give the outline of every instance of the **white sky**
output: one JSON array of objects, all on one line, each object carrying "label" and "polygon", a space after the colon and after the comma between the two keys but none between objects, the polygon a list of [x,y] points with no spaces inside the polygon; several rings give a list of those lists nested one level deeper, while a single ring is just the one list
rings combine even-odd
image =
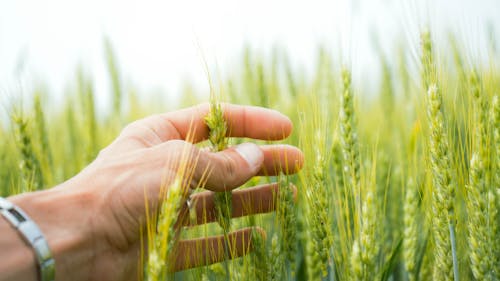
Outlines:
[{"label": "white sky", "polygon": [[103,41],[104,35],[111,39],[117,54],[124,79],[133,83],[143,93],[162,91],[170,95],[178,93],[183,79],[192,79],[202,89],[206,88],[206,79],[199,53],[198,41],[211,67],[217,65],[221,73],[229,73],[241,60],[242,47],[247,43],[259,50],[270,52],[273,46],[278,45],[287,50],[295,65],[311,68],[316,58],[316,48],[319,42],[325,44],[352,62],[353,70],[358,77],[368,76],[379,68],[374,67],[377,62],[373,52],[371,32],[378,32],[385,50],[389,54],[395,45],[394,38],[404,38],[414,46],[418,46],[418,29],[431,19],[433,30],[440,34],[451,28],[459,31],[474,54],[481,45],[486,23],[491,22],[497,31],[497,38],[500,27],[500,0],[439,0],[431,1],[365,0],[352,1],[342,0],[273,1],[269,0],[235,1],[228,0],[138,1],[116,0],[105,1],[99,0],[76,1],[60,0],[0,0],[0,96],[16,96],[20,83],[26,89],[42,80],[56,97],[60,97],[74,78],[76,66],[81,62],[94,79],[101,104],[105,102],[109,86],[104,58]]}]

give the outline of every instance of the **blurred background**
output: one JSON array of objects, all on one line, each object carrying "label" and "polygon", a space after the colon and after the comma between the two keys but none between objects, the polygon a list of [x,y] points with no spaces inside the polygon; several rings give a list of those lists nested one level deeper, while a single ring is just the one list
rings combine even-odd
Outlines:
[{"label": "blurred background", "polygon": [[216,0],[212,1],[127,1],[121,0],[99,1],[95,0],[81,1],[51,0],[43,1],[15,0],[0,0],[0,101],[4,104],[15,96],[32,92],[32,87],[44,87],[55,103],[65,94],[69,85],[75,81],[75,70],[80,67],[92,78],[98,106],[101,110],[109,103],[110,81],[106,65],[105,42],[114,50],[122,81],[136,90],[143,100],[161,94],[171,100],[177,100],[187,82],[199,92],[209,92],[204,65],[205,60],[212,74],[223,76],[242,65],[242,55],[245,48],[256,50],[264,57],[277,50],[287,54],[293,69],[305,76],[315,68],[319,46],[326,47],[338,61],[352,65],[354,80],[373,81],[378,79],[380,52],[390,59],[395,57],[398,47],[411,48],[405,51],[415,57],[409,61],[418,61],[419,30],[430,24],[434,37],[447,39],[450,32],[455,33],[473,60],[488,63],[488,52],[476,52],[499,44],[491,41],[498,37],[500,2],[496,0],[456,0],[416,1],[372,0],[245,1]]}]

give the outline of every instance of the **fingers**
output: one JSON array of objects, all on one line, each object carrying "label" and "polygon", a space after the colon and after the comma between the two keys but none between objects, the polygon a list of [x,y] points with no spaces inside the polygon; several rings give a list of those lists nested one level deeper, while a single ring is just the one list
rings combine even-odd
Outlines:
[{"label": "fingers", "polygon": [[[134,122],[125,129],[121,135],[141,140],[141,143],[148,146],[156,145],[162,142],[175,139],[186,140],[195,143],[207,139],[209,131],[204,120],[209,111],[209,103],[199,105],[181,110],[155,115]],[[255,139],[272,140],[277,140],[286,138],[292,132],[292,124],[289,118],[277,111],[259,107],[228,104],[223,104],[224,116],[228,126],[228,137],[246,137]]]},{"label": "fingers", "polygon": [[[275,183],[273,184],[266,184],[250,188],[236,190],[232,192],[232,218],[239,217],[255,214],[271,212],[275,210],[279,185]],[[216,221],[215,199],[214,192],[207,191],[199,193],[193,195],[191,200],[196,214],[196,222],[190,222],[189,217],[189,210],[185,204],[180,212],[180,223],[187,225],[194,223],[199,224],[207,223]],[[295,187],[293,187],[294,195],[297,192]]]},{"label": "fingers", "polygon": [[[204,238],[185,240],[180,241],[174,251],[177,257],[173,270],[178,271],[200,266],[207,265],[223,261],[225,258],[225,242],[223,235]],[[262,236],[265,240],[265,233],[263,229],[259,228],[246,228],[230,233],[229,235],[227,248],[228,252],[228,258],[233,259],[248,254],[252,249],[252,243],[251,238],[252,232]]]}]

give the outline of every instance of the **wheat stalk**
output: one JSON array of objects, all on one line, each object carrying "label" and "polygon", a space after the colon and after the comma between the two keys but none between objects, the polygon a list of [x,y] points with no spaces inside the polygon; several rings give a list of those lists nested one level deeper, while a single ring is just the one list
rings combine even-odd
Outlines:
[{"label": "wheat stalk", "polygon": [[331,255],[333,243],[332,225],[330,208],[331,202],[328,190],[330,187],[327,180],[328,162],[327,155],[325,155],[325,141],[323,137],[323,130],[317,128],[313,145],[311,146],[315,147],[315,163],[312,169],[312,174],[310,177],[310,181],[307,185],[309,190],[306,192],[308,207],[308,220],[311,243],[309,243],[311,258],[311,262],[309,279],[316,280],[326,277],[328,272],[329,265],[333,264]]},{"label": "wheat stalk", "polygon": [[[289,264],[292,275],[294,275],[295,269],[295,257],[297,249],[297,228],[296,224],[297,222],[293,197],[293,192],[291,184],[287,176],[282,173],[279,177],[279,189],[276,210],[277,214],[276,215],[280,229],[279,231],[280,245],[280,255],[282,255],[284,259],[284,265]],[[287,272],[286,268],[282,267],[281,269],[284,270],[284,274],[280,274],[284,277],[291,278]]]},{"label": "wheat stalk", "polygon": [[41,102],[41,98],[39,94],[36,93],[34,101],[34,108],[36,125],[38,137],[38,140],[40,144],[40,148],[41,160],[43,168],[44,179],[46,184],[52,184],[54,175],[54,163],[50,146],[48,133],[45,120],[45,114]]},{"label": "wheat stalk", "polygon": [[251,238],[253,251],[253,269],[255,278],[260,281],[265,281],[269,280],[269,277],[271,272],[268,253],[266,251],[266,245],[265,240],[259,232],[255,230],[252,230],[252,234]]},{"label": "wheat stalk", "polygon": [[[500,273],[496,267],[498,258],[495,242],[498,229],[498,212],[495,193],[491,186],[491,174],[492,167],[490,157],[491,152],[489,133],[487,122],[488,110],[487,104],[483,95],[480,82],[476,72],[473,72],[470,79],[471,83],[472,94],[474,101],[475,124],[474,137],[474,153],[471,159],[469,181],[467,188],[468,233],[471,266],[474,277],[478,280],[498,280]],[[494,113],[494,104],[491,109]]]},{"label": "wheat stalk", "polygon": [[419,199],[418,194],[418,190],[414,180],[410,178],[408,182],[406,190],[406,194],[404,204],[404,212],[403,253],[406,271],[408,272],[409,281],[415,281],[416,279],[417,246],[418,240],[418,227],[417,223]]},{"label": "wheat stalk", "polygon": [[[227,148],[227,140],[226,136],[227,132],[227,124],[224,118],[224,113],[220,103],[217,102],[212,86],[211,89],[210,111],[205,117],[205,122],[209,130],[208,139],[212,147],[212,151],[217,152],[222,151]],[[224,191],[222,192],[216,192],[214,196],[215,209],[217,221],[220,227],[223,229],[225,242],[224,247],[225,256],[226,260],[229,259],[230,255],[227,245],[229,245],[229,231],[231,227],[232,207],[232,191]],[[225,264],[226,274],[226,278],[230,278],[229,266],[227,262]]]},{"label": "wheat stalk", "polygon": [[[227,125],[224,119],[224,114],[220,104],[216,101],[214,96],[211,97],[210,110],[208,114],[205,118],[205,121],[209,129],[209,136],[208,138],[212,146],[212,150],[216,152],[225,150],[227,146],[226,131],[227,133]],[[218,223],[223,228],[225,232],[228,232],[231,224],[232,198],[231,191],[226,191],[224,192],[217,192],[215,195],[215,203]]]},{"label": "wheat stalk", "polygon": [[19,167],[21,171],[22,179],[21,177],[22,186],[21,191],[25,192],[33,190],[39,190],[43,188],[43,176],[40,162],[34,150],[31,130],[29,128],[29,120],[21,114],[17,116],[13,116],[13,120],[16,130],[16,137],[21,158],[20,160]]},{"label": "wheat stalk", "polygon": [[438,80],[438,74],[433,52],[431,36],[430,32],[426,31],[421,34],[422,54],[421,58],[422,66],[422,80],[424,84],[424,89],[427,90],[427,110],[430,133],[429,148],[432,177],[432,208],[435,214],[433,221],[433,233],[435,245],[435,251],[436,255],[433,276],[437,280],[459,280],[458,273],[458,259],[456,253],[455,224],[454,209],[455,191],[451,173],[451,162],[450,147],[445,129],[444,121],[442,111],[442,96],[440,91],[437,86]]},{"label": "wheat stalk", "polygon": [[182,181],[181,177],[176,179],[168,188],[166,193],[166,198],[161,205],[159,213],[158,222],[153,230],[156,234],[149,240],[153,242],[149,244],[149,255],[147,263],[147,281],[153,281],[166,280],[171,278],[169,272],[175,264],[175,260],[168,259],[169,255],[174,256],[173,253],[174,248],[177,238],[175,227],[178,218],[179,212],[183,202]]},{"label": "wheat stalk", "polygon": [[376,274],[376,261],[380,247],[377,235],[377,206],[375,200],[375,183],[368,183],[368,188],[366,189],[361,210],[361,216],[359,237],[355,239],[352,252],[351,264],[352,272],[352,277],[356,280],[371,280]]},{"label": "wheat stalk", "polygon": [[269,273],[268,273],[270,281],[277,281],[282,280],[286,277],[283,274],[285,263],[285,256],[282,252],[282,248],[279,239],[278,233],[274,232],[271,242],[270,261]]},{"label": "wheat stalk", "polygon": [[478,280],[495,280],[494,275],[495,270],[494,265],[496,259],[493,255],[491,245],[493,238],[489,232],[488,209],[488,194],[485,178],[485,167],[479,154],[473,154],[470,166],[470,180],[467,186],[468,196],[467,200],[468,206],[468,214],[469,218],[468,223],[468,236],[470,251],[471,268],[475,278]]},{"label": "wheat stalk", "polygon": [[343,91],[341,97],[340,124],[341,138],[342,150],[345,164],[344,169],[345,174],[349,177],[349,182],[353,191],[359,189],[360,176],[359,172],[360,168],[359,159],[359,153],[357,139],[357,134],[355,124],[355,118],[353,96],[351,86],[351,73],[346,68],[342,72]]},{"label": "wheat stalk", "polygon": [[453,241],[455,228],[454,207],[455,188],[452,179],[450,148],[444,126],[444,122],[441,110],[442,100],[441,94],[435,84],[430,84],[428,92],[428,114],[430,130],[430,137],[429,146],[433,188],[433,193],[432,208],[435,215],[433,221],[433,232],[435,243],[435,263],[433,277],[436,280],[457,280],[458,276],[456,252],[456,242]]},{"label": "wheat stalk", "polygon": [[[492,228],[492,233],[495,238],[492,246],[493,253],[496,258],[496,263],[494,266],[497,278],[500,279],[500,99],[498,95],[493,96],[490,114],[490,123],[492,127],[492,148],[493,164],[492,172],[493,176],[492,181],[492,189],[489,195],[490,205],[496,212],[496,217],[493,211],[491,212],[492,222],[496,222],[495,226],[496,230]],[[494,203],[490,203],[493,199]]]}]

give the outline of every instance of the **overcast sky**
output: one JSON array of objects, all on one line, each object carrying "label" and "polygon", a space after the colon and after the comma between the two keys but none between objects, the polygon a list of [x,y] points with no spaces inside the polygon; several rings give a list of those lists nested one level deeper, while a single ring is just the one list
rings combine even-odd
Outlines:
[{"label": "overcast sky", "polygon": [[428,1],[374,0],[343,1],[311,0],[304,1],[282,0],[278,1],[264,0],[243,1],[225,0],[205,1],[201,0],[165,1],[90,0],[82,1],[54,0],[0,0],[0,95],[13,95],[20,81],[26,89],[42,80],[56,97],[62,95],[69,82],[74,80],[75,67],[81,63],[91,73],[96,84],[97,94],[103,96],[109,90],[108,79],[103,57],[103,38],[108,36],[115,47],[124,78],[138,87],[141,92],[160,91],[171,94],[178,93],[183,79],[193,80],[202,91],[207,85],[199,50],[202,49],[210,65],[217,64],[222,73],[230,72],[239,61],[242,47],[246,44],[268,53],[276,44],[287,51],[295,64],[311,68],[316,57],[316,46],[321,42],[350,60],[356,76],[369,76],[376,62],[371,43],[371,34],[377,31],[387,54],[395,44],[395,38],[402,38],[411,44],[418,45],[418,30],[430,20],[433,30],[438,35],[450,29],[457,30],[472,53],[480,53],[486,24],[491,23],[497,33],[500,28],[500,0],[440,0]]}]

